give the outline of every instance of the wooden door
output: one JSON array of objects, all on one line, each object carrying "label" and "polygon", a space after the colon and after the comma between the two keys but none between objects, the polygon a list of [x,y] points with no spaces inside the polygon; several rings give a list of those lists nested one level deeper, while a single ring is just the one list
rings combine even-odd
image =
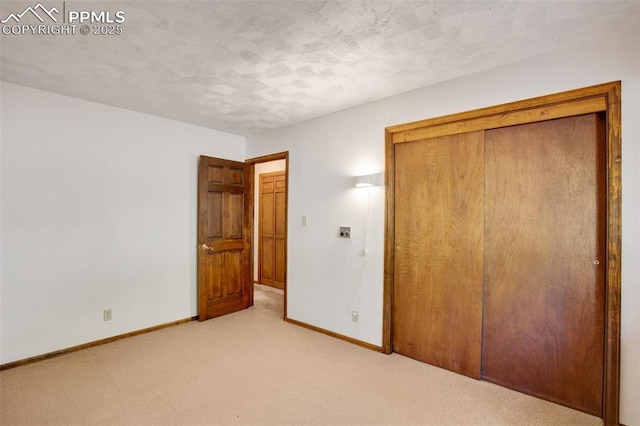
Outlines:
[{"label": "wooden door", "polygon": [[605,273],[605,178],[604,125],[600,115],[592,114],[486,131],[485,195],[484,308],[482,358],[482,378],[492,382],[596,415],[602,416]]},{"label": "wooden door", "polygon": [[259,184],[260,197],[259,212],[259,283],[284,290],[286,278],[286,175],[283,170],[282,172],[265,173],[260,175]]},{"label": "wooden door", "polygon": [[251,302],[250,269],[250,217],[248,211],[248,167],[243,163],[202,156],[199,161],[198,181],[198,317],[200,321],[248,308]]},{"label": "wooden door", "polygon": [[395,169],[395,254],[393,308],[393,350],[406,356],[476,378],[480,376],[482,316],[482,243],[483,219],[483,132],[473,132],[395,145],[395,158],[398,165]]}]

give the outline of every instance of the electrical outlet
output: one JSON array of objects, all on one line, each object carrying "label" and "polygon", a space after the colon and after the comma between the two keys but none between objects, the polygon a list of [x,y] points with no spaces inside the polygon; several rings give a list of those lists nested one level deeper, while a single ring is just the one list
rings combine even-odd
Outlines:
[{"label": "electrical outlet", "polygon": [[104,321],[108,321],[112,320],[112,310],[110,309],[105,309],[103,312],[103,319]]},{"label": "electrical outlet", "polygon": [[354,322],[358,322],[359,318],[359,314],[358,311],[354,311],[356,310],[352,311],[352,321]]},{"label": "electrical outlet", "polygon": [[343,238],[351,238],[351,227],[341,226],[339,230],[339,236]]}]

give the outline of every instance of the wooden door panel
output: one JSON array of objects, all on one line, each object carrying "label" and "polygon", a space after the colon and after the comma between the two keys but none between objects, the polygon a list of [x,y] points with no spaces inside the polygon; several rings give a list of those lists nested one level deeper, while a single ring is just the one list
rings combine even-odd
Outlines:
[{"label": "wooden door panel", "polygon": [[275,192],[274,197],[275,198],[273,207],[274,215],[273,221],[275,229],[274,230],[274,234],[276,237],[283,238],[286,234],[286,214],[285,210],[286,204],[286,194],[283,190],[279,192]]},{"label": "wooden door panel", "polygon": [[474,132],[395,145],[395,159],[400,166],[395,168],[395,252],[393,311],[393,350],[410,357],[479,379],[481,354],[482,288],[483,176],[483,132]]},{"label": "wooden door panel", "polygon": [[226,239],[235,239],[239,240],[243,238],[244,218],[244,201],[245,195],[244,191],[239,193],[226,193],[228,206],[225,210],[226,214],[225,218],[228,224],[225,228],[227,231],[224,236]]},{"label": "wooden door panel", "polygon": [[274,195],[272,191],[268,193],[263,193],[261,197],[260,211],[261,223],[260,221],[261,229],[260,233],[263,236],[272,238],[274,234],[274,216],[275,212],[274,205]]},{"label": "wooden door panel", "polygon": [[274,274],[274,280],[277,285],[285,282],[286,272],[285,266],[286,264],[286,246],[284,238],[278,238],[274,240],[275,242],[275,258],[274,263],[275,267]]},{"label": "wooden door panel", "polygon": [[224,166],[213,164],[209,164],[207,167],[207,179],[208,183],[223,184]]},{"label": "wooden door panel", "polygon": [[262,174],[261,186],[263,193],[268,194],[273,194],[275,187],[275,181],[274,183],[275,178],[271,176],[267,176],[271,174],[269,173],[265,174]]},{"label": "wooden door panel", "polygon": [[222,285],[222,276],[221,276],[223,260],[223,253],[211,253],[206,255],[202,261],[204,271],[210,271],[204,274],[204,283],[207,293],[206,300],[208,304],[210,301],[218,299],[223,296]]},{"label": "wooden door panel", "polygon": [[486,152],[485,267],[482,377],[493,382],[599,416],[602,412],[604,333],[605,215],[604,194],[604,143],[602,122],[596,114],[587,115],[486,131]]},{"label": "wooden door panel", "polygon": [[222,237],[223,223],[223,217],[222,213],[223,209],[223,193],[221,192],[210,191],[206,194],[208,206],[205,219],[207,223],[205,228],[207,233],[207,239],[211,240]]},{"label": "wooden door panel", "polygon": [[273,253],[274,255],[274,242],[273,238],[264,238],[261,240],[262,256],[261,254],[262,274],[261,284],[270,285],[274,278],[273,268],[274,264]]},{"label": "wooden door panel", "polygon": [[243,278],[242,265],[242,251],[226,251],[224,254],[225,270],[227,271],[226,276],[226,282],[227,284],[224,290],[226,291],[225,296],[241,295],[243,290],[242,285]]},{"label": "wooden door panel", "polygon": [[245,167],[244,163],[238,163],[243,166],[229,166],[227,169],[228,173],[228,177],[227,184],[231,186],[235,186],[237,187],[244,188],[245,176]]},{"label": "wooden door panel", "polygon": [[242,163],[202,156],[199,163],[198,190],[198,316],[200,321],[246,308],[250,305],[249,268],[250,244],[247,231],[250,223],[246,205],[247,189],[244,185],[247,171]]}]

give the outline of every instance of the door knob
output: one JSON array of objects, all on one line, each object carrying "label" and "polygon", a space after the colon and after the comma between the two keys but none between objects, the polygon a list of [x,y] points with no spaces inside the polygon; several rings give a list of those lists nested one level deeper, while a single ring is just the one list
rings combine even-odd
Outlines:
[{"label": "door knob", "polygon": [[213,250],[213,248],[204,243],[201,246],[202,249],[205,250]]}]

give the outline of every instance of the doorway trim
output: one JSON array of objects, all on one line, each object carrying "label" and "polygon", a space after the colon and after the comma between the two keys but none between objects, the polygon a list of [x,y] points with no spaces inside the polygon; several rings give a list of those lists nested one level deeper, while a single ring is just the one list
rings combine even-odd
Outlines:
[{"label": "doorway trim", "polygon": [[[256,215],[254,197],[256,189],[255,186],[255,164],[279,160],[285,160],[285,177],[286,181],[285,202],[285,227],[288,231],[288,208],[289,188],[289,151],[282,152],[248,159],[244,161],[249,167],[249,211],[253,213],[250,216],[250,237],[252,242],[255,242],[254,221]],[[283,320],[287,321],[287,296],[288,280],[287,276],[288,266],[288,232],[285,238],[285,269],[284,273],[285,277],[284,299]],[[253,275],[255,261],[254,250],[251,250],[250,259],[250,268],[252,276],[251,282],[253,283]],[[254,294],[252,290],[251,295],[250,306],[254,303]],[[251,289],[254,288],[252,283]]]},{"label": "doorway trim", "polygon": [[536,122],[590,113],[604,112],[606,117],[606,204],[606,231],[606,261],[604,377],[602,418],[605,425],[619,425],[620,377],[620,324],[621,302],[621,132],[621,82],[617,81],[598,85],[455,114],[387,127],[385,131],[385,178],[386,182],[385,205],[385,239],[383,305],[383,349],[385,353],[392,353],[392,336],[395,236],[394,185],[395,165],[395,144],[442,136]]}]

